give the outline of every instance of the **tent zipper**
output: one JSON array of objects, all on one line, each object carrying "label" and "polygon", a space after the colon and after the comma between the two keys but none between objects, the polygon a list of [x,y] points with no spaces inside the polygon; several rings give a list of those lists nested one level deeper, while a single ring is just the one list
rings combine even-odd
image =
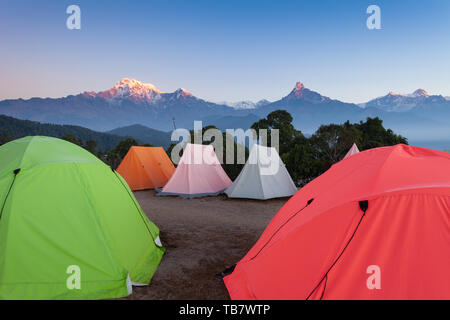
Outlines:
[{"label": "tent zipper", "polygon": [[364,201],[359,201],[359,206],[363,213],[357,225],[342,251],[329,268],[325,274],[316,286],[310,293],[307,297],[306,300],[310,300],[309,299],[313,293],[317,290],[323,281],[325,280],[325,284],[322,292],[320,298],[321,301],[325,293],[326,285],[328,278],[328,274],[342,256],[345,251],[354,237],[362,221],[366,214],[366,212],[368,208],[368,200],[362,200]]},{"label": "tent zipper", "polygon": [[14,175],[13,180],[6,195],[0,211],[0,219],[2,218],[4,209],[8,198],[11,191],[13,187],[15,181],[18,174],[21,170],[20,168],[18,169],[16,169],[13,171]]},{"label": "tent zipper", "polygon": [[308,207],[314,200],[314,198],[311,198],[311,199],[307,201],[306,205],[296,212],[285,221],[272,235],[269,239],[260,249],[249,261],[250,261],[256,258],[260,253],[270,242],[279,231],[290,221],[298,214]]}]

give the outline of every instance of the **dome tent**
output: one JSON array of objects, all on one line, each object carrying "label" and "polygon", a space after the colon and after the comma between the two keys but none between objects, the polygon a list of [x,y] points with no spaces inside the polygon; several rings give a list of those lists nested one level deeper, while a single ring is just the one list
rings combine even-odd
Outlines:
[{"label": "dome tent", "polygon": [[222,193],[233,183],[223,169],[216,155],[212,145],[191,144],[187,142],[183,154],[175,171],[171,178],[158,194],[161,196],[169,196],[173,195],[188,198],[217,195]]},{"label": "dome tent", "polygon": [[276,149],[262,146],[255,144],[252,148],[247,162],[237,178],[229,188],[225,192],[229,198],[244,198],[265,200],[280,197],[290,197],[296,193],[297,189],[289,174]]},{"label": "dome tent", "polygon": [[[159,230],[145,215],[124,180],[96,157],[85,150],[71,143],[58,139],[46,137],[26,137],[0,146],[0,299],[95,299],[123,297],[129,295],[131,282],[142,284],[149,283],[162,257],[164,251],[159,240]],[[67,282],[73,265],[80,270],[80,289],[69,289]]]},{"label": "dome tent", "polygon": [[117,171],[127,182],[129,186],[133,191],[138,190],[153,189],[163,187],[170,178],[175,170],[175,168],[172,162],[162,147],[142,147],[132,146],[117,169]]},{"label": "dome tent", "polygon": [[[450,253],[449,249],[450,239],[450,154],[411,146],[398,145],[364,151],[334,165],[325,173],[308,184],[287,202],[270,223],[256,244],[235,267],[232,274],[223,278],[232,299],[450,299]],[[381,278],[378,288],[370,281]],[[380,278],[373,278],[376,274],[378,268]]]}]

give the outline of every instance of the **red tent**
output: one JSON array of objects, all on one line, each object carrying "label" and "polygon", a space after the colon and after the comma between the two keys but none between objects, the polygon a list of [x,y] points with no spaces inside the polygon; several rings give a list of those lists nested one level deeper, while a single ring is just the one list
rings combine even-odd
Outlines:
[{"label": "red tent", "polygon": [[337,163],[326,172],[303,188],[289,200],[273,219],[256,244],[236,266],[232,274],[223,278],[232,299],[450,299],[450,154],[411,146],[398,145],[364,151]]}]

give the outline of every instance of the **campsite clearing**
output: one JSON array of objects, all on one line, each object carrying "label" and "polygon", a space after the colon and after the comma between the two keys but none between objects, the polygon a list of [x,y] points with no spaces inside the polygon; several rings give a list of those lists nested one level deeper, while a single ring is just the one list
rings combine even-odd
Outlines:
[{"label": "campsite clearing", "polygon": [[238,262],[255,243],[272,218],[289,198],[285,198],[262,201],[239,199],[229,199],[224,195],[191,199],[172,197],[158,197],[154,190],[135,192],[136,198],[145,212],[160,229],[162,241],[166,251],[160,265],[153,278],[150,286],[138,287],[133,287],[133,294],[127,299],[230,299],[223,283],[216,280],[215,274],[223,271],[226,267]]}]

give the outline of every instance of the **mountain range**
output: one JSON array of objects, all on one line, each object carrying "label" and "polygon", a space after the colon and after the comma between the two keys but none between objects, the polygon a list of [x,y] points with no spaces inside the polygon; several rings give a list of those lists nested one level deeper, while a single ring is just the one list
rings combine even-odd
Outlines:
[{"label": "mountain range", "polygon": [[348,103],[330,98],[307,88],[300,81],[284,98],[271,102],[264,100],[257,103],[246,101],[235,103],[214,103],[196,97],[186,90],[181,88],[172,93],[164,93],[151,84],[145,84],[133,79],[124,78],[109,90],[98,92],[86,92],[57,99],[41,98],[6,100],[0,101],[0,113],[17,118],[49,123],[78,125],[99,131],[108,131],[121,127],[127,127],[138,124],[166,132],[173,130],[174,127],[192,129],[194,120],[201,120],[206,125],[216,125],[219,129],[234,128],[248,128],[256,121],[274,110],[283,109],[292,113],[294,126],[305,133],[313,133],[321,124],[340,123],[347,121],[355,122],[377,116],[384,120],[385,126],[413,140],[449,140],[450,134],[450,100],[440,95],[429,95],[425,90],[419,89],[410,94],[398,94],[390,92],[386,95],[361,104]]},{"label": "mountain range", "polygon": [[271,103],[267,99],[263,99],[255,103],[249,100],[234,102],[221,102],[220,104],[226,105],[233,108],[237,110],[247,110],[256,109],[260,107]]}]

